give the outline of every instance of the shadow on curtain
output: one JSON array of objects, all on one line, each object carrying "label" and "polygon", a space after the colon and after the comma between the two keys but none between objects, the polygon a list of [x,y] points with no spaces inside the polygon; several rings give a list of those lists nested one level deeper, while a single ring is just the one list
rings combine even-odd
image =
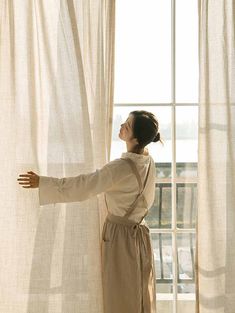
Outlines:
[{"label": "shadow on curtain", "polygon": [[0,80],[1,116],[0,128],[2,136],[0,161],[2,174],[1,189],[0,231],[2,239],[0,243],[0,275],[1,279],[0,304],[0,311],[8,313],[76,312],[103,313],[101,274],[100,243],[101,231],[106,214],[105,204],[102,195],[83,202],[51,205],[39,207],[37,190],[19,188],[16,179],[18,174],[31,170],[41,175],[58,177],[71,176],[94,171],[109,161],[111,141],[113,97],[114,27],[115,2],[98,0],[24,1],[13,1],[2,0],[0,4]]}]

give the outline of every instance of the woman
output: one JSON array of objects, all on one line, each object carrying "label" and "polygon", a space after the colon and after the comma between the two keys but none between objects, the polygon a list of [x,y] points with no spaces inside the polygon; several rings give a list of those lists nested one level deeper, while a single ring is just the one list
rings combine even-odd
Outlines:
[{"label": "woman", "polygon": [[127,152],[122,153],[122,157],[114,160],[94,172],[86,174],[81,174],[75,177],[53,178],[55,177],[39,176],[31,171],[26,174],[19,175],[18,181],[25,188],[39,188],[39,201],[40,205],[55,203],[83,201],[104,191],[108,214],[104,223],[102,235],[102,272],[104,296],[104,305],[105,313],[156,313],[156,306],[155,271],[153,253],[149,229],[143,219],[152,205],[155,197],[155,165],[145,146],[151,142],[161,141],[158,122],[153,114],[143,110],[130,112],[129,117],[121,126],[119,137],[126,142]]}]

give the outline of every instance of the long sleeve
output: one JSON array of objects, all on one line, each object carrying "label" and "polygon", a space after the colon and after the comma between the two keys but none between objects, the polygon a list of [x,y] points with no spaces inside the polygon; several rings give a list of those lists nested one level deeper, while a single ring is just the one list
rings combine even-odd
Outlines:
[{"label": "long sleeve", "polygon": [[[128,171],[123,161],[119,159],[117,159],[108,163],[100,169],[98,169],[94,172],[86,174],[82,174],[74,177],[67,177],[59,178],[44,176],[40,176],[39,183],[39,204],[42,205],[54,203],[59,203],[76,202],[85,200],[89,198],[105,191],[112,188],[114,184],[118,183],[124,176],[128,175]],[[125,170],[123,170],[125,166]]]}]

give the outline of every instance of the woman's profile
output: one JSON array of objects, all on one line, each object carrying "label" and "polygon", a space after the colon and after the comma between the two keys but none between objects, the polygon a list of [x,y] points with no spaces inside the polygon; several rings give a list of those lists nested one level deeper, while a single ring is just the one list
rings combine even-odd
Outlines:
[{"label": "woman's profile", "polygon": [[58,178],[38,175],[31,170],[25,174],[20,174],[18,180],[20,185],[25,188],[39,188],[39,205],[55,203],[77,202],[85,200],[100,193],[104,192],[108,213],[103,226],[102,237],[102,271],[104,303],[104,313],[156,313],[156,291],[155,282],[156,278],[153,253],[149,229],[144,219],[153,203],[155,196],[155,164],[146,147],[149,143],[161,141],[157,118],[150,112],[141,110],[131,112],[121,127],[118,138],[126,142],[127,151],[122,153],[121,157],[109,162],[94,172],[73,177]]}]

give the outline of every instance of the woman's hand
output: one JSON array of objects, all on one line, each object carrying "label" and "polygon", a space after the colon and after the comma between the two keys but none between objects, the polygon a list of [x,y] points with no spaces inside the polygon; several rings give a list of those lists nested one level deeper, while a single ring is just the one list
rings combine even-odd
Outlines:
[{"label": "woman's hand", "polygon": [[25,186],[21,186],[24,188],[38,188],[39,186],[39,179],[40,177],[35,173],[31,171],[28,172],[28,174],[20,174],[19,176],[24,178],[18,178],[19,184],[23,185],[27,185]]}]

